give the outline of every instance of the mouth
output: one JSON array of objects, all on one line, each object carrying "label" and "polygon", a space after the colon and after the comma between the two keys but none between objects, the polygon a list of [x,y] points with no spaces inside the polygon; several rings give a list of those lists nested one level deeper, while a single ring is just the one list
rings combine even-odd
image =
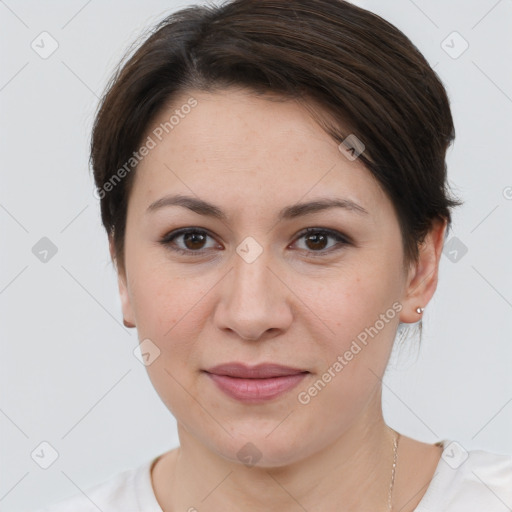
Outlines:
[{"label": "mouth", "polygon": [[301,369],[275,364],[262,364],[254,366],[249,366],[242,363],[233,362],[215,366],[203,372],[216,384],[217,388],[232,398],[242,402],[253,403],[263,402],[277,398],[293,388],[311,372]]}]

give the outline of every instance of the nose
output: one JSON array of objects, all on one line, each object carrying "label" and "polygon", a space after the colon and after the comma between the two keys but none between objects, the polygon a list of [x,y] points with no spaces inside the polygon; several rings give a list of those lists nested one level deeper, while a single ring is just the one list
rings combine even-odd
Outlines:
[{"label": "nose", "polygon": [[289,329],[293,317],[290,299],[292,293],[284,283],[286,281],[276,265],[272,264],[268,251],[264,251],[254,261],[249,262],[237,254],[234,255],[233,268],[220,284],[220,297],[215,311],[214,320],[217,327],[222,330],[235,332],[241,339],[254,341],[275,337]]}]

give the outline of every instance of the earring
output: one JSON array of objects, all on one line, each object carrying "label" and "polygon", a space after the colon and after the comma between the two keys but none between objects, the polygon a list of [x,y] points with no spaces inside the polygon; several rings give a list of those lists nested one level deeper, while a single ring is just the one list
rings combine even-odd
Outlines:
[{"label": "earring", "polygon": [[418,314],[422,314],[424,310],[424,308],[418,307],[417,309],[416,307],[416,311]]},{"label": "earring", "polygon": [[123,318],[123,322],[124,326],[128,328],[132,328],[136,327],[135,325],[128,322]]}]

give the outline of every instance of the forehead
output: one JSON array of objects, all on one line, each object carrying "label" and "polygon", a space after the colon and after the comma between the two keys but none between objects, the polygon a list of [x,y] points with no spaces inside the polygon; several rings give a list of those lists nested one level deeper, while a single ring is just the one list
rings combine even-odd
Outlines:
[{"label": "forehead", "polygon": [[281,203],[329,195],[353,200],[369,210],[387,200],[377,182],[359,159],[350,161],[340,151],[337,143],[317,123],[305,107],[292,100],[283,101],[279,96],[258,96],[242,89],[231,89],[210,93],[194,90],[183,93],[161,111],[148,128],[146,135],[153,141],[152,148],[138,165],[132,193],[136,202],[146,207],[167,192],[181,192],[234,204],[242,199],[248,204],[266,204],[270,209],[277,199]]}]

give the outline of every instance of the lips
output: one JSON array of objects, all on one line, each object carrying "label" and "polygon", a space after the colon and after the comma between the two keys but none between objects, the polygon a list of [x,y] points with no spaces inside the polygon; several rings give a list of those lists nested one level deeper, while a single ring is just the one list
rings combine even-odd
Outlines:
[{"label": "lips", "polygon": [[249,366],[242,363],[228,363],[226,364],[221,364],[207,370],[208,373],[219,375],[223,375],[236,378],[253,379],[261,379],[294,375],[305,372],[305,370],[274,364],[261,364],[254,366]]},{"label": "lips", "polygon": [[243,402],[254,403],[274,399],[295,387],[309,372],[301,369],[275,364],[261,364],[254,366],[249,366],[242,363],[233,362],[215,366],[205,371],[206,375],[214,382],[219,389],[229,396]]}]

